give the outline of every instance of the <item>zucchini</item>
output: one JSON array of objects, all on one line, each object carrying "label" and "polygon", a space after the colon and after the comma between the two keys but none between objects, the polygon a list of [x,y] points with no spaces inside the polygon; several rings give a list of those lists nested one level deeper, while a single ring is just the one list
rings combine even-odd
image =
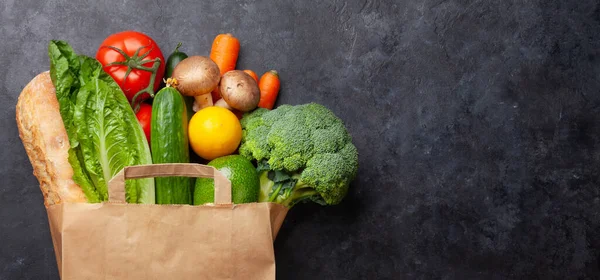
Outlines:
[{"label": "zucchini", "polygon": [[[169,87],[165,87],[158,92],[155,96],[153,102],[151,126],[151,150],[153,163],[157,164],[164,163],[189,163],[189,148],[187,131],[188,125],[187,109],[183,97],[175,88]],[[183,177],[160,177],[155,179],[156,204],[192,204],[192,189],[194,182],[193,178]]]}]

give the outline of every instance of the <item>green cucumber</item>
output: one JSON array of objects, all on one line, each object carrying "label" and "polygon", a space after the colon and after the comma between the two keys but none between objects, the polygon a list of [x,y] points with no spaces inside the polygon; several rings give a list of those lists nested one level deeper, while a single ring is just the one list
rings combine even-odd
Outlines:
[{"label": "green cucumber", "polygon": [[[183,60],[189,56],[187,54],[179,50],[182,44],[183,43],[179,42],[176,47],[174,51],[169,56],[166,61],[165,65],[165,69],[164,80],[171,78],[173,71],[177,65]],[[184,101],[185,99],[186,106],[188,113],[188,122],[193,115],[193,109],[194,97],[188,96],[184,96]],[[164,81],[162,83],[163,88],[165,86]]]},{"label": "green cucumber", "polygon": [[182,43],[178,43],[173,53],[169,55],[165,65],[165,78],[171,78],[173,71],[177,64],[189,56],[186,53],[179,51],[180,46],[181,48]]},{"label": "green cucumber", "polygon": [[[189,163],[189,148],[187,131],[188,125],[187,109],[183,97],[175,88],[169,87],[165,87],[156,94],[153,101],[151,127],[151,145],[152,159],[154,164],[167,163]],[[156,204],[192,204],[192,196],[193,178],[181,177],[162,177],[155,179]]]}]

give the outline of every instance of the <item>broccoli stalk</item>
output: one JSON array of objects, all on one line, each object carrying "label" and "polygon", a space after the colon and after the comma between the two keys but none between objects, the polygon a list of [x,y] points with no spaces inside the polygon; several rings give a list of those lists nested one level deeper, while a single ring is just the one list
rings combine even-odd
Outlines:
[{"label": "broccoli stalk", "polygon": [[260,172],[260,185],[259,202],[272,202],[281,204],[287,207],[291,207],[300,202],[307,200],[311,200],[321,204],[325,204],[317,191],[309,185],[300,180],[301,175],[298,173],[294,173],[290,175],[282,171],[265,170]]}]

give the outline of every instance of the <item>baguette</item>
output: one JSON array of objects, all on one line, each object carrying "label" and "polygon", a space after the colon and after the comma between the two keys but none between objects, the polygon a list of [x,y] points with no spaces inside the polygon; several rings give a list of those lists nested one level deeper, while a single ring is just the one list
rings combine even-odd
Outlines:
[{"label": "baguette", "polygon": [[80,186],[73,181],[73,170],[68,160],[68,152],[70,148],[69,139],[60,114],[59,105],[49,72],[47,71],[37,75],[27,84],[20,94],[16,107],[16,120],[20,137],[33,168],[33,174],[38,179],[44,200],[44,204],[46,208],[56,204],[68,202],[88,202]]}]

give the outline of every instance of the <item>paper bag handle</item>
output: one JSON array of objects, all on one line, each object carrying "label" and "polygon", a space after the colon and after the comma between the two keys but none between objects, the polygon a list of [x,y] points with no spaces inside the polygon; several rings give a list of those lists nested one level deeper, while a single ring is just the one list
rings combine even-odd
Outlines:
[{"label": "paper bag handle", "polygon": [[204,178],[210,178],[214,179],[214,198],[215,204],[231,204],[232,200],[231,193],[231,183],[220,171],[213,167],[199,164],[187,163],[170,163],[166,164],[157,164],[130,166],[124,168],[109,181],[108,186],[109,201],[114,202],[125,202],[125,179],[133,179],[157,177],[169,177],[174,176]]}]

